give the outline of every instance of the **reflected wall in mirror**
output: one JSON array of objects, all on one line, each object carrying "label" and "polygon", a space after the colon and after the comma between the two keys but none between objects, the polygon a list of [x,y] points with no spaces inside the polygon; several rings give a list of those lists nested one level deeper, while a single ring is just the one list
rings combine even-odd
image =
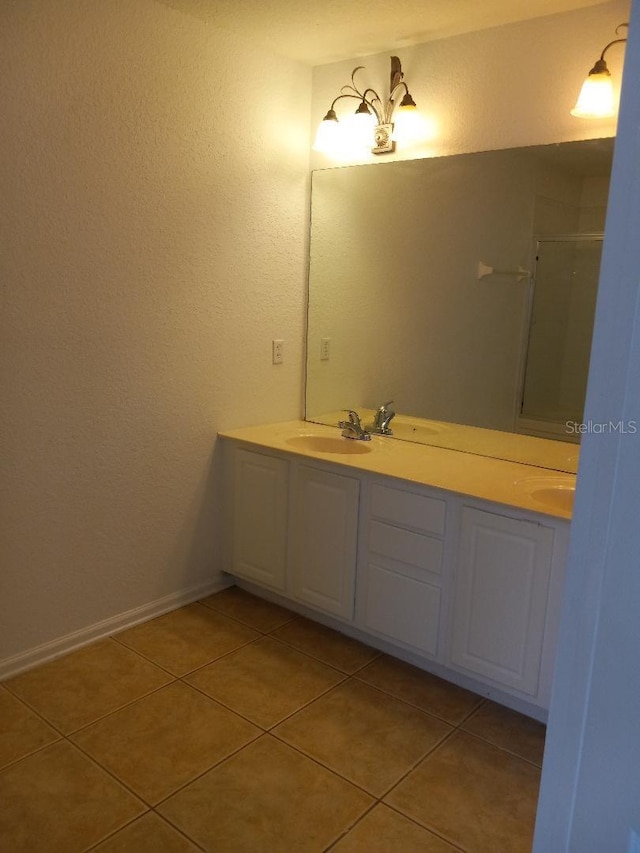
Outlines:
[{"label": "reflected wall in mirror", "polygon": [[[313,173],[307,354],[306,418],[331,424],[344,408],[372,409],[393,398],[398,413],[436,423],[425,441],[439,445],[452,425],[463,424],[481,430],[571,438],[561,419],[580,420],[584,391],[614,139],[604,139],[317,171]],[[551,243],[561,257],[554,265],[547,250]],[[493,268],[495,273],[479,277],[479,263]],[[556,394],[555,405],[542,397],[551,388]],[[495,446],[500,436],[479,437]],[[511,458],[509,451],[492,451],[488,454]],[[525,372],[528,341],[532,358]],[[550,467],[572,468],[555,461]],[[567,367],[560,381],[561,362]],[[553,336],[565,332],[561,343]]]}]

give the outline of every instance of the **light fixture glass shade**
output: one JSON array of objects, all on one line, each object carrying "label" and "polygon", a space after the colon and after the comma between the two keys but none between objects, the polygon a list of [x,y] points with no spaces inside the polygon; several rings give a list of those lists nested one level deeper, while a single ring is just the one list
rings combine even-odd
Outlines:
[{"label": "light fixture glass shade", "polygon": [[584,82],[579,96],[575,106],[571,111],[571,115],[583,118],[605,118],[614,116],[616,112],[616,107],[611,76],[607,69],[598,73],[590,73]]},{"label": "light fixture glass shade", "polygon": [[402,145],[412,145],[422,140],[426,136],[425,123],[423,118],[415,105],[401,105],[396,110],[393,117],[394,128],[393,139]]},{"label": "light fixture glass shade", "polygon": [[330,109],[318,127],[315,140],[313,146],[313,150],[329,155],[334,155],[341,150],[343,143],[343,131],[337,119],[335,111]]},{"label": "light fixture glass shade", "polygon": [[362,149],[369,150],[374,146],[374,129],[377,123],[376,117],[370,112],[366,106],[361,104],[357,111],[344,119],[345,143],[354,153]]}]

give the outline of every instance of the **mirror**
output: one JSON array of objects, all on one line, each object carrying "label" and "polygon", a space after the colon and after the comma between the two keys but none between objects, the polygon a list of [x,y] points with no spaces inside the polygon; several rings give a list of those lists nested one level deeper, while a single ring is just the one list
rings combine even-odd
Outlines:
[{"label": "mirror", "polygon": [[307,350],[306,419],[335,425],[345,407],[358,409],[367,417],[386,400],[395,400],[394,436],[568,471],[576,469],[578,448],[566,443],[577,436],[564,422],[581,420],[614,139],[604,139],[322,170],[313,172]]}]

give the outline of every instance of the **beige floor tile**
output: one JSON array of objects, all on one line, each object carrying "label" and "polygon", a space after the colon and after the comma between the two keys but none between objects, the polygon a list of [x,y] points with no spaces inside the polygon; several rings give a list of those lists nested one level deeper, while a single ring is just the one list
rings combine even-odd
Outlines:
[{"label": "beige floor tile", "polygon": [[331,691],[274,729],[276,735],[375,795],[380,796],[444,737],[452,731],[450,726],[410,706],[355,680],[351,680]]},{"label": "beige floor tile", "polygon": [[380,803],[370,812],[331,849],[331,853],[456,853],[457,849],[405,817]]},{"label": "beige floor tile", "polygon": [[176,682],[73,735],[73,741],[150,804],[155,804],[241,747],[260,734],[260,730],[187,685]]},{"label": "beige floor tile", "polygon": [[374,802],[366,794],[270,736],[266,734],[227,761],[207,773],[159,806],[159,812],[206,849],[236,853],[319,853],[342,834]]},{"label": "beige floor tile", "polygon": [[389,656],[383,655],[358,672],[356,677],[404,701],[441,718],[454,725],[459,724],[475,708],[482,703],[483,698],[422,670]]},{"label": "beige floor tile", "polygon": [[458,731],[431,754],[386,797],[386,801],[417,821],[453,842],[475,853],[530,853],[532,842],[540,774],[535,766],[472,736]]},{"label": "beige floor tile", "polygon": [[543,724],[530,718],[492,702],[487,702],[465,721],[461,728],[477,735],[536,764],[541,765],[543,757],[546,728]]},{"label": "beige floor tile", "polygon": [[66,734],[74,731],[162,686],[172,680],[164,671],[108,638],[10,679],[7,684],[10,690],[23,699],[48,721]]},{"label": "beige floor tile", "polygon": [[91,853],[196,853],[199,849],[154,812],[148,812],[93,849]]},{"label": "beige floor tile", "polygon": [[83,850],[101,840],[143,812],[147,807],[67,741],[60,741],[14,764],[0,772],[0,835],[3,850],[12,853],[69,853]]},{"label": "beige floor tile", "polygon": [[205,598],[200,602],[259,631],[266,633],[292,620],[296,614],[284,608],[249,593],[237,586],[233,586]]},{"label": "beige floor tile", "polygon": [[0,686],[0,769],[12,762],[26,756],[42,747],[59,739],[60,735],[43,721],[19,700],[14,697],[9,691]]},{"label": "beige floor tile", "polygon": [[269,637],[265,637],[188,676],[187,681],[263,728],[270,728],[345,678],[344,674],[304,655],[292,648]]},{"label": "beige floor tile", "polygon": [[174,611],[123,632],[117,636],[118,640],[176,675],[181,676],[257,638],[259,634],[233,620],[227,618],[208,607],[198,604],[193,604]]},{"label": "beige floor tile", "polygon": [[325,663],[350,675],[380,655],[379,652],[357,641],[347,637],[327,627],[304,618],[300,617],[273,631],[272,635],[299,650],[316,658]]}]

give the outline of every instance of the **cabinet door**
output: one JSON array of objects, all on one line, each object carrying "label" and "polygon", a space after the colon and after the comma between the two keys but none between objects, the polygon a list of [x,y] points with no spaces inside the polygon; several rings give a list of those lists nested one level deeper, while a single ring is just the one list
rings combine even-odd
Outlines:
[{"label": "cabinet door", "polygon": [[553,544],[553,530],[535,523],[465,507],[462,513],[461,534],[455,588],[451,657],[453,665],[530,696],[537,695],[542,652]]},{"label": "cabinet door", "polygon": [[346,619],[353,619],[359,492],[359,481],[353,478],[298,464],[294,480],[290,532],[290,580],[294,597],[312,606]]},{"label": "cabinet door", "polygon": [[362,616],[363,627],[394,641],[399,641],[419,651],[435,656],[437,652],[441,590],[436,586],[379,565],[369,561],[364,574]]},{"label": "cabinet door", "polygon": [[232,572],[239,576],[277,590],[284,591],[286,583],[286,551],[287,533],[288,465],[287,461],[244,450],[237,450],[234,457],[233,480],[233,507]]}]

